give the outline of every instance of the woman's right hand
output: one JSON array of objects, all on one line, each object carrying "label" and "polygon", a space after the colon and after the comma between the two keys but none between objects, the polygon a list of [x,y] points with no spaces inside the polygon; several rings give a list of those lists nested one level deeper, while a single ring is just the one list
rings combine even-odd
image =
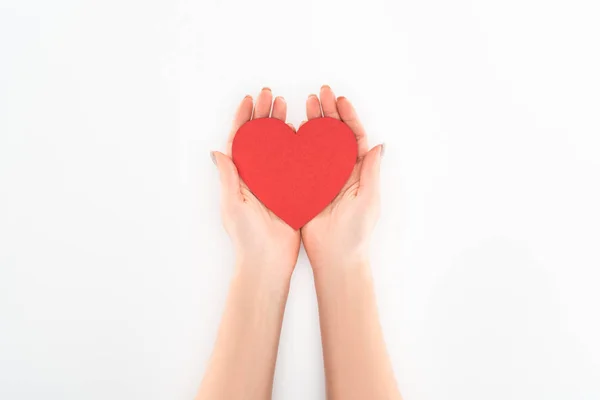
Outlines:
[{"label": "woman's right hand", "polygon": [[289,226],[264,206],[240,179],[236,168],[231,158],[231,147],[235,134],[241,125],[253,118],[266,118],[270,116],[285,121],[286,117],[286,102],[281,96],[272,101],[271,89],[264,88],[259,95],[253,112],[253,100],[249,95],[243,99],[236,113],[227,146],[227,155],[215,151],[210,154],[219,170],[222,190],[221,205],[223,224],[234,245],[236,256],[236,268],[252,268],[254,272],[266,272],[265,276],[282,282],[289,281],[297,260],[300,244],[300,233]]}]

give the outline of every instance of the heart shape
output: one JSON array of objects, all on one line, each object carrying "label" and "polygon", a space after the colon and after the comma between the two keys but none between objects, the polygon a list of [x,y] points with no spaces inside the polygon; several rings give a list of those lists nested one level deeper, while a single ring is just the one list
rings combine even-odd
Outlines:
[{"label": "heart shape", "polygon": [[276,215],[294,229],[299,229],[322,211],[338,194],[348,179],[356,163],[357,157],[357,142],[354,134],[346,124],[337,119],[324,117],[308,120],[296,133],[283,121],[273,118],[254,119],[241,126],[235,135],[232,145],[232,157],[241,178],[256,197]]}]

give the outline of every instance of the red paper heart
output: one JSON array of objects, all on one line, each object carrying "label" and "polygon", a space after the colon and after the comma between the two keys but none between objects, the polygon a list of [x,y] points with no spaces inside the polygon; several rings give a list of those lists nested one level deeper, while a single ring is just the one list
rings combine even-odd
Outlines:
[{"label": "red paper heart", "polygon": [[355,165],[357,157],[357,142],[354,134],[346,124],[334,118],[319,118],[308,121],[295,133],[290,127],[280,120],[272,118],[262,118],[249,121],[240,127],[234,138],[232,146],[232,157],[241,178],[257,198],[269,209],[294,229],[298,229],[311,220],[333,200],[345,184]]}]

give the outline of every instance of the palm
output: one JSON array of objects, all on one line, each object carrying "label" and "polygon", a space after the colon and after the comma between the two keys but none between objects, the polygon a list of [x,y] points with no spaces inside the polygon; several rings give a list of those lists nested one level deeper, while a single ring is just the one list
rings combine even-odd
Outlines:
[{"label": "palm", "polygon": [[314,218],[303,227],[304,231],[315,225],[326,225],[332,222],[342,214],[348,204],[354,201],[360,185],[360,179],[361,161],[359,160],[354,167],[349,178],[343,187],[333,201]]},{"label": "palm", "polygon": [[259,201],[243,182],[241,182],[241,193],[243,201],[243,206],[248,210],[245,214],[247,219],[247,227],[249,228],[246,233],[247,240],[254,241],[260,240],[263,238],[277,238],[279,246],[283,248],[286,255],[296,248],[296,255],[299,247],[300,233],[285,223],[271,211],[265,207],[263,203]]},{"label": "palm", "polygon": [[360,185],[360,178],[361,162],[359,161],[354,168],[348,180],[340,192],[336,197],[325,209],[302,228],[302,238],[309,254],[318,254],[324,249],[333,247],[327,242],[330,238],[347,239],[346,246],[355,248],[358,244],[358,238],[351,233],[357,228],[349,228],[359,221],[358,214],[362,212],[361,200],[357,198],[358,189]]},{"label": "palm", "polygon": [[[293,268],[300,246],[300,233],[291,228],[264,206],[252,193],[245,184],[238,177],[237,192],[233,196],[235,200],[229,208],[224,219],[228,231],[240,249],[249,249],[253,251],[284,262]],[[287,112],[285,101],[280,97],[273,99],[270,89],[264,88],[258,96],[255,106],[250,96],[246,96],[238,108],[228,141],[227,152],[230,160],[233,139],[240,126],[253,119],[271,117],[285,121]]]},{"label": "palm", "polygon": [[360,250],[364,247],[366,235],[361,234],[370,229],[373,219],[370,214],[377,209],[376,205],[369,199],[360,196],[361,185],[369,182],[361,182],[364,159],[368,152],[365,132],[350,103],[344,98],[336,99],[329,87],[325,86],[321,89],[321,100],[313,95],[307,101],[307,119],[319,118],[323,116],[339,119],[346,123],[352,130],[357,138],[358,152],[358,160],[347,182],[333,201],[319,214],[302,228],[302,238],[308,254],[311,261],[322,259],[325,253],[331,254],[331,249],[351,249],[350,251]]}]

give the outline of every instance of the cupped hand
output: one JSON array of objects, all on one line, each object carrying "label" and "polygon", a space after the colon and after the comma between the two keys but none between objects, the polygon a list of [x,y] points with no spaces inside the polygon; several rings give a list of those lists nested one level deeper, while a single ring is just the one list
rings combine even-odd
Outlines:
[{"label": "cupped hand", "polygon": [[344,267],[364,264],[367,260],[370,237],[379,215],[379,170],[383,147],[379,145],[369,150],[365,131],[351,103],[344,97],[336,98],[330,87],[322,86],[319,99],[316,95],[309,96],[306,103],[307,119],[313,119],[325,116],[341,120],[351,128],[356,137],[358,146],[358,156],[356,164],[347,182],[338,195],[323,211],[301,229],[302,239],[313,269]]},{"label": "cupped hand", "polygon": [[233,139],[240,126],[251,119],[272,117],[285,121],[287,109],[285,101],[282,97],[276,97],[274,101],[270,88],[265,88],[260,92],[253,110],[253,99],[247,95],[242,101],[236,112],[227,146],[227,155],[216,151],[211,153],[220,175],[222,193],[221,198],[221,207],[223,224],[234,245],[236,256],[236,264],[245,268],[256,268],[267,273],[271,276],[286,278],[290,277],[297,260],[300,244],[300,233],[290,227],[265,207],[251,192],[239,177],[237,170],[231,158],[231,151]]}]

